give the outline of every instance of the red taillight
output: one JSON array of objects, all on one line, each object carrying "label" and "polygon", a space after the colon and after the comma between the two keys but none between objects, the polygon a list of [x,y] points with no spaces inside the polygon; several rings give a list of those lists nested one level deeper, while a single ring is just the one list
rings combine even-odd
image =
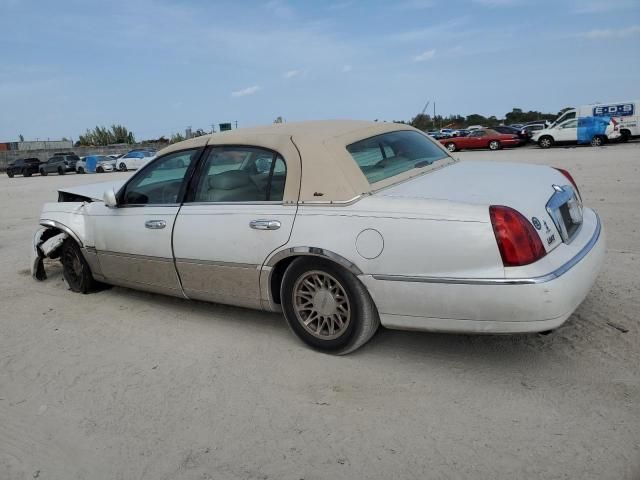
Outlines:
[{"label": "red taillight", "polygon": [[538,235],[533,227],[520,213],[513,209],[505,206],[498,206],[492,205],[489,209],[490,217],[496,239],[504,266],[520,266],[532,263],[543,257],[546,253],[542,243]]},{"label": "red taillight", "polygon": [[574,188],[579,198],[580,197],[581,199],[581,196],[577,185],[575,181],[572,176],[567,170],[555,167],[552,167],[561,173],[567,178]]}]

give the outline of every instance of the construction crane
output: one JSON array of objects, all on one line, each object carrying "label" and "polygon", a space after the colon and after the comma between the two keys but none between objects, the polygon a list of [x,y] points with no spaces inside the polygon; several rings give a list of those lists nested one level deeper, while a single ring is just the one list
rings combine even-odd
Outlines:
[{"label": "construction crane", "polygon": [[430,101],[427,101],[421,113],[421,115],[424,115],[430,103]]}]

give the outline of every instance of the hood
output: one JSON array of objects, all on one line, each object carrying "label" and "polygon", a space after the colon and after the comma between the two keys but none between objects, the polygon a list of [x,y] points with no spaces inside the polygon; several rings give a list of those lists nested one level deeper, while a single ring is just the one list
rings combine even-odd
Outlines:
[{"label": "hood", "polygon": [[383,190],[375,194],[389,198],[411,198],[443,200],[459,203],[487,206],[487,218],[489,205],[502,205],[516,209],[535,226],[548,250],[554,247],[562,241],[546,208],[547,203],[555,192],[553,185],[564,186],[570,183],[560,172],[550,167],[525,164],[474,161],[472,162],[459,162]]},{"label": "hood", "polygon": [[112,189],[116,192],[120,189],[125,182],[123,179],[118,181],[103,182],[92,184],[75,186],[59,189],[59,198],[73,198],[73,201],[77,201],[82,198],[93,201],[95,200],[102,201],[104,192],[107,190]]}]

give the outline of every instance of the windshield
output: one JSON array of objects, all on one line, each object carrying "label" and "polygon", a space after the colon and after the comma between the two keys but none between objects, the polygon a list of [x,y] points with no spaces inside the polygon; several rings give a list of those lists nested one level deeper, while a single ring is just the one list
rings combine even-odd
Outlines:
[{"label": "windshield", "polygon": [[435,162],[449,157],[440,147],[421,133],[413,131],[397,131],[375,136],[349,145],[347,149],[366,177],[370,184],[378,182],[416,168],[422,168]]}]

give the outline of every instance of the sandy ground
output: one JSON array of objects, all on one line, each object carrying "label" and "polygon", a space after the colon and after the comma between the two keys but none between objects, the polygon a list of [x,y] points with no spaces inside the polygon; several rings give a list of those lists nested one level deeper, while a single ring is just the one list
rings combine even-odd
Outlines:
[{"label": "sandy ground", "polygon": [[42,202],[55,200],[57,187],[106,180],[105,176],[58,176],[0,179],[0,308],[0,479],[337,479],[341,478],[474,479],[640,479],[640,181],[640,143],[599,148],[529,149],[459,153],[460,158],[540,163],[569,168],[579,183],[585,203],[597,209],[606,225],[609,247],[606,265],[591,293],[567,323],[551,335],[474,336],[381,331],[365,348],[347,357],[337,358],[313,352],[297,342],[278,315],[181,300],[116,288],[85,296],[65,290],[58,270],[44,284],[33,281],[27,272],[31,241]]}]

